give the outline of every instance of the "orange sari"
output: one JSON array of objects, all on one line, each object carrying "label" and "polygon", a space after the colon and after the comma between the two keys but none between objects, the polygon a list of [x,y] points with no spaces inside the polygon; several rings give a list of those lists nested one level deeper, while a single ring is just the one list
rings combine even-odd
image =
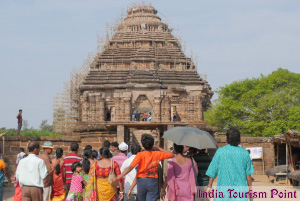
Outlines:
[{"label": "orange sari", "polygon": [[59,175],[56,174],[56,171],[54,171],[53,176],[54,183],[52,187],[51,197],[51,201],[64,201],[66,195],[66,191],[63,187],[63,172],[62,167]]}]

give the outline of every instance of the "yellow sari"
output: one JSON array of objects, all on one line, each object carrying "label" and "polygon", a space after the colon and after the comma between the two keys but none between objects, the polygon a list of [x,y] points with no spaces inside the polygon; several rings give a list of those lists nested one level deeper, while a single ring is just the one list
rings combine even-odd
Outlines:
[{"label": "yellow sari", "polygon": [[109,183],[108,180],[108,178],[97,178],[97,196],[99,201],[113,201],[117,200],[117,195],[116,197],[117,189],[117,188]]}]

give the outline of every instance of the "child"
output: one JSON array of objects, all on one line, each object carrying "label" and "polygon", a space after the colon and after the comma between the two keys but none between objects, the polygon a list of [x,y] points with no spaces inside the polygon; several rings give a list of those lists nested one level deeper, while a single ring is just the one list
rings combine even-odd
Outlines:
[{"label": "child", "polygon": [[[158,170],[159,162],[165,159],[172,158],[174,157],[174,154],[168,151],[162,149],[158,147],[154,147],[154,139],[151,135],[147,134],[143,134],[141,141],[145,151],[137,153],[136,157],[133,160],[129,166],[115,179],[118,180],[122,178],[130,172],[134,167],[138,165],[137,178],[137,189],[142,193],[138,193],[138,200],[143,201],[147,199],[147,201],[156,201],[159,196],[158,191],[158,184],[157,180],[159,175],[157,174]],[[155,150],[152,149],[155,148]]]},{"label": "child", "polygon": [[83,191],[82,184],[86,185],[86,183],[83,178],[80,174],[80,173],[82,170],[82,164],[79,162],[74,162],[72,165],[72,172],[74,173],[72,177],[71,183],[70,190],[67,197],[66,201],[82,201],[83,199],[83,194],[82,196]]}]

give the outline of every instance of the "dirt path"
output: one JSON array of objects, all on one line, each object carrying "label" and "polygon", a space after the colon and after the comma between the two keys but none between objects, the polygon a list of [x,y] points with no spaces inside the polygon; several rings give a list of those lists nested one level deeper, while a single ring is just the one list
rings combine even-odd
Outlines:
[{"label": "dirt path", "polygon": [[[270,190],[274,188],[278,189],[278,191],[292,191],[296,190],[296,188],[285,186],[278,186],[280,185],[275,186],[273,183],[269,183],[268,180],[267,176],[263,175],[254,175],[254,179],[253,186],[254,190],[255,188],[261,192],[263,191],[270,192]],[[10,188],[5,187],[4,190],[4,201],[14,201],[13,197],[14,195],[14,188],[12,184],[11,184]],[[297,194],[297,199],[292,198],[292,199],[285,198],[287,199],[280,198],[276,196],[272,199],[268,198],[269,199],[255,199],[253,200],[258,200],[265,201],[263,200],[281,201],[295,201],[298,199],[299,201],[300,194],[300,190],[298,187]],[[214,186],[216,183],[217,182],[214,182]]]}]

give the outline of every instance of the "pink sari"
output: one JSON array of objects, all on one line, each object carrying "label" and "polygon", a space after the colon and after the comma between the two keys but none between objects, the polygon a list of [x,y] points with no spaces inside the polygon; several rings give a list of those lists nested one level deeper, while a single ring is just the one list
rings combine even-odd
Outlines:
[{"label": "pink sari", "polygon": [[[167,179],[168,188],[168,192],[167,196],[170,201],[194,201],[194,196],[196,192],[196,184],[191,158],[188,163],[182,165],[178,165],[175,160],[174,157],[170,162],[169,160],[168,168]],[[197,165],[193,159],[193,161],[196,171],[197,175],[198,173],[198,169]]]}]

